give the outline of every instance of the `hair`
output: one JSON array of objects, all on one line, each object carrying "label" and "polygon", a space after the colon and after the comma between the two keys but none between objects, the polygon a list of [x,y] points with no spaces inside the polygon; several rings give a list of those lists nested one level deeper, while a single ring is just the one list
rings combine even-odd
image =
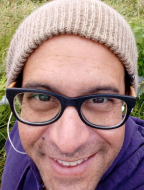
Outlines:
[{"label": "hair", "polygon": [[125,69],[125,95],[130,95],[131,92],[130,87],[131,85],[132,87],[132,83],[129,75],[128,74],[128,73]]}]

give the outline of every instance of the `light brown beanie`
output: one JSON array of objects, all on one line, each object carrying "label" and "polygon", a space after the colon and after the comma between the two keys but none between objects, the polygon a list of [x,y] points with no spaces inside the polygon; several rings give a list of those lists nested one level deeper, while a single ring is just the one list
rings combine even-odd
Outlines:
[{"label": "light brown beanie", "polygon": [[104,3],[98,0],[55,0],[45,4],[32,13],[32,14],[25,19],[16,32],[10,45],[7,57],[7,86],[12,82],[16,81],[23,68],[26,61],[31,53],[43,42],[48,39],[56,35],[66,34],[70,34],[77,35],[84,37],[103,44],[111,50],[121,60],[125,67],[131,79],[132,84],[137,92],[137,57],[138,57],[135,39],[130,27],[127,23],[122,16],[113,9]]}]

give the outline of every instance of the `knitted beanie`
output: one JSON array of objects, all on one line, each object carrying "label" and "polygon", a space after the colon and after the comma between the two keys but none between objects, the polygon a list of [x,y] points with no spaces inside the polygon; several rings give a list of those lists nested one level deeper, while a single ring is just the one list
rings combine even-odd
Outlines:
[{"label": "knitted beanie", "polygon": [[109,48],[122,62],[130,77],[132,84],[137,92],[137,57],[138,57],[136,44],[135,39],[130,27],[122,16],[113,9],[100,0],[54,0],[45,4],[41,7],[36,10],[29,16],[25,19],[16,32],[11,42],[7,57],[7,86],[11,83],[17,80],[17,78],[22,71],[25,63],[32,52],[45,41],[50,38],[56,35],[69,34],[78,35],[102,44]]}]

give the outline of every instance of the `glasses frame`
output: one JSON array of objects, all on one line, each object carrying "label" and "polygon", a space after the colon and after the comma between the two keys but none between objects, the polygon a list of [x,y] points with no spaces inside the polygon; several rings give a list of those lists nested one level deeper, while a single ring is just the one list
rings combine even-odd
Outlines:
[{"label": "glasses frame", "polygon": [[[42,126],[50,124],[58,120],[62,115],[67,106],[73,106],[76,108],[81,119],[84,123],[91,127],[99,129],[104,129],[104,130],[117,128],[121,126],[125,123],[129,116],[133,107],[134,107],[136,102],[136,98],[132,96],[123,95],[117,94],[96,94],[88,95],[77,97],[72,98],[59,94],[50,91],[44,90],[35,89],[21,88],[7,88],[6,91],[6,96],[8,100],[12,111],[17,120],[25,124],[31,125],[34,126]],[[29,122],[22,120],[17,114],[14,107],[14,99],[16,95],[20,93],[24,93],[25,92],[35,92],[49,95],[54,97],[58,99],[61,104],[61,110],[59,114],[49,121],[37,123]],[[83,103],[84,102],[89,99],[93,98],[97,98],[95,97],[116,98],[122,100],[127,104],[127,112],[123,121],[119,124],[118,125],[109,127],[97,125],[93,124],[86,120],[81,112],[81,107]]]}]

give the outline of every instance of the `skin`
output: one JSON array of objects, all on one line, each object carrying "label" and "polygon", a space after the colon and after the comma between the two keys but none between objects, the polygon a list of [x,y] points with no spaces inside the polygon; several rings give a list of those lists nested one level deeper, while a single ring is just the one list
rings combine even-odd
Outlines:
[{"label": "skin", "polygon": [[[110,166],[118,154],[123,144],[125,129],[124,125],[119,128],[110,130],[102,130],[92,128],[83,123],[78,115],[77,111],[74,107],[70,106],[65,109],[63,114],[59,120],[49,125],[37,127],[23,124],[19,122],[19,131],[22,143],[26,152],[33,160],[38,168],[45,186],[45,189],[50,190],[94,190],[103,175]],[[50,90],[69,97],[75,97],[89,94],[102,93],[123,94],[125,93],[124,72],[124,67],[118,58],[108,49],[103,45],[99,44],[87,39],[76,36],[68,35],[62,35],[53,38],[45,42],[31,54],[26,63],[23,72],[23,76],[22,87],[29,87],[37,83],[50,86],[49,88],[41,87],[36,87],[40,89]],[[76,166],[66,167],[68,166],[63,166],[53,159],[56,159],[69,162],[78,160],[88,158],[86,161]],[[109,86],[109,89],[104,88]]]}]

